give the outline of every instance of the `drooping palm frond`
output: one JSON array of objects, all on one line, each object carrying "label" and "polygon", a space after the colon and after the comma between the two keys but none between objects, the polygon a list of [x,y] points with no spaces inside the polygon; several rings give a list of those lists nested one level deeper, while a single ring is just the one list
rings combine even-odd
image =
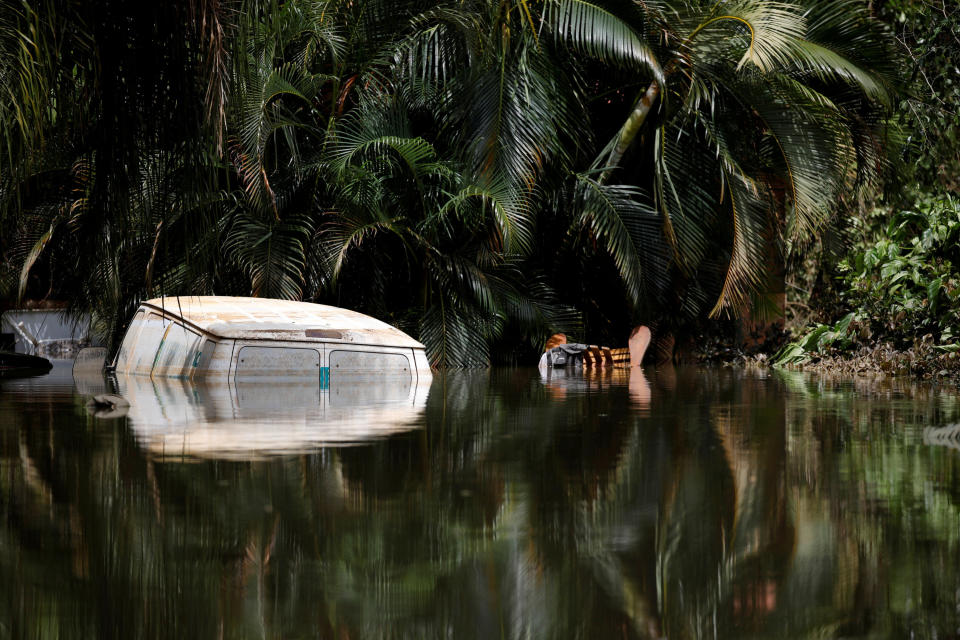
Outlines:
[{"label": "drooping palm frond", "polygon": [[739,174],[728,175],[728,190],[730,201],[730,218],[732,242],[729,261],[723,285],[716,303],[710,313],[710,317],[716,317],[725,311],[733,315],[740,315],[750,308],[751,297],[761,292],[769,267],[766,259],[771,255],[767,248],[774,242],[769,220],[770,200],[768,194],[757,192],[757,186],[746,182]]},{"label": "drooping palm frond", "polygon": [[438,367],[485,367],[489,365],[490,340],[493,333],[487,319],[477,315],[473,309],[463,309],[452,299],[441,299],[426,309],[422,315],[419,326],[419,338],[426,348],[431,365]]},{"label": "drooping palm frond", "polygon": [[583,116],[565,89],[572,84],[563,67],[552,62],[550,47],[542,46],[533,25],[544,25],[542,16],[534,17],[532,4],[514,2],[499,8],[482,1],[465,5],[452,3],[429,9],[410,22],[413,31],[396,50],[394,69],[398,86],[416,108],[432,108],[442,131],[468,165],[475,183],[504,182],[519,193],[533,191],[547,167],[568,162],[567,147],[563,141],[573,135]]},{"label": "drooping palm frond", "polygon": [[778,171],[787,187],[791,207],[786,236],[793,241],[808,241],[821,230],[847,188],[851,186],[849,174],[857,165],[856,155],[842,115],[834,109],[806,101],[803,93],[789,90],[793,85],[780,86],[758,77],[744,77],[739,80],[751,97],[751,104],[765,127],[765,134],[773,142],[773,151],[782,163],[776,162],[772,168]]},{"label": "drooping palm frond", "polygon": [[673,250],[675,260],[683,271],[690,273],[702,262],[710,249],[712,236],[711,231],[723,206],[721,195],[722,175],[717,169],[716,154],[709,150],[699,131],[676,124],[659,128],[654,135],[655,178],[654,191],[659,210],[663,216],[664,234]]},{"label": "drooping palm frond", "polygon": [[275,35],[275,40],[281,44],[283,49],[282,56],[285,61],[294,63],[299,67],[309,71],[316,71],[323,65],[330,69],[338,65],[350,51],[343,3],[330,0],[310,0],[299,2],[278,4],[271,8],[273,14],[269,17],[270,29]]},{"label": "drooping palm frond", "polygon": [[800,72],[801,77],[807,71],[822,82],[839,82],[860,90],[867,99],[884,108],[890,108],[896,88],[898,73],[888,39],[882,33],[882,28],[873,21],[862,4],[851,0],[825,0],[814,2],[803,2],[807,26],[804,36],[791,44],[793,59],[784,70],[793,73]]},{"label": "drooping palm frond", "polygon": [[[247,68],[247,72],[236,86],[238,108],[230,127],[234,137],[231,146],[231,156],[248,198],[253,206],[276,212],[275,194],[271,187],[269,175],[272,169],[267,163],[268,146],[278,132],[290,133],[292,129],[309,126],[306,122],[293,116],[277,102],[283,97],[292,97],[308,107],[312,98],[325,78],[306,73],[291,64],[274,67],[272,57],[268,52],[263,52]],[[296,146],[292,139],[288,139],[291,143],[288,148],[291,156],[297,156]]]},{"label": "drooping palm frond", "polygon": [[241,269],[248,273],[250,280],[250,295],[286,299],[300,299],[302,295],[305,245],[313,230],[311,218],[303,215],[294,215],[282,221],[265,221],[259,218],[254,218],[243,212],[238,212],[235,217],[225,238],[224,249]]},{"label": "drooping palm frond", "polygon": [[497,67],[483,66],[473,72],[464,84],[465,94],[452,116],[460,125],[458,130],[454,130],[455,138],[465,151],[477,181],[498,180],[500,175],[516,190],[530,190],[534,188],[549,162],[564,162],[566,150],[561,141],[568,132],[575,131],[576,122],[567,97],[560,89],[566,81],[556,76],[559,69],[551,67],[529,36],[501,54],[512,59]]},{"label": "drooping palm frond", "polygon": [[517,261],[509,261],[489,271],[487,276],[507,326],[512,326],[528,335],[538,350],[549,334],[560,332],[575,335],[582,335],[582,314],[577,310],[560,302],[555,292],[544,277],[531,268],[529,264]]},{"label": "drooping palm frond", "polygon": [[393,234],[402,238],[405,229],[383,209],[379,198],[370,196],[375,192],[369,180],[364,181],[354,178],[350,188],[343,194],[348,196],[355,202],[370,202],[372,206],[342,207],[336,211],[330,211],[322,216],[316,247],[316,260],[320,271],[331,284],[337,281],[351,253],[365,250],[367,245],[380,234]]},{"label": "drooping palm frond", "polygon": [[580,0],[555,0],[545,4],[542,21],[548,24],[558,39],[575,51],[605,63],[636,71],[645,69],[658,83],[665,84],[666,80],[661,66],[651,46],[625,21],[598,5]]},{"label": "drooping palm frond", "polygon": [[406,103],[421,108],[439,107],[456,102],[456,93],[463,84],[463,73],[482,56],[482,22],[479,17],[459,6],[448,6],[440,5],[425,11],[414,18],[410,24],[411,33],[398,43],[393,54],[393,77],[398,80],[398,88]]},{"label": "drooping palm frond", "polygon": [[[692,49],[702,48],[705,52],[718,52],[733,46],[745,50],[736,65],[736,69],[741,69],[750,62],[765,73],[790,63],[793,59],[791,46],[805,35],[806,23],[801,11],[795,4],[765,0],[742,0],[735,2],[718,3],[710,12],[697,12],[688,18],[692,27],[686,37],[686,45]],[[730,38],[731,29],[734,34],[742,33],[744,42],[740,45],[739,38]]]},{"label": "drooping palm frond", "polygon": [[533,231],[533,218],[529,200],[520,195],[503,179],[465,185],[443,204],[440,214],[450,211],[459,211],[467,201],[478,200],[491,214],[498,232],[494,245],[495,249],[507,254],[525,252],[529,249]]},{"label": "drooping palm frond", "polygon": [[573,208],[580,213],[575,225],[589,230],[592,236],[598,240],[614,262],[626,289],[628,298],[633,305],[638,305],[645,288],[645,278],[658,279],[657,270],[647,274],[643,270],[644,261],[650,266],[655,261],[648,259],[663,251],[664,245],[660,229],[660,220],[656,210],[645,202],[646,196],[634,187],[618,185],[604,185],[585,175],[577,175],[574,189]]},{"label": "drooping palm frond", "polygon": [[23,212],[21,221],[22,229],[10,255],[19,270],[16,298],[19,302],[24,299],[32,271],[42,257],[50,258],[48,247],[60,249],[73,230],[80,226],[84,217],[89,211],[89,189],[92,176],[90,163],[78,160],[63,177],[69,180],[65,185],[56,185],[37,202],[32,202],[30,208]]},{"label": "drooping palm frond", "polygon": [[559,303],[554,292],[543,280],[527,272],[518,260],[482,268],[474,255],[439,251],[432,247],[426,253],[426,269],[431,295],[422,317],[419,334],[433,365],[448,367],[488,366],[490,362],[490,344],[502,335],[508,326],[540,344],[549,333],[560,331],[575,333],[582,327],[579,312]]},{"label": "drooping palm frond", "polygon": [[24,298],[30,273],[34,266],[37,260],[50,243],[57,228],[63,221],[62,210],[53,216],[48,228],[40,234],[23,259],[19,277],[19,281],[17,291],[17,299],[21,300]]},{"label": "drooping palm frond", "polygon": [[222,154],[227,125],[230,85],[230,66],[229,35],[232,20],[228,8],[223,0],[204,0],[200,2],[191,3],[192,16],[199,32],[198,42],[204,43],[205,49],[202,59],[203,68],[201,73],[206,82],[204,93],[204,111],[205,123],[212,137],[217,154]]}]

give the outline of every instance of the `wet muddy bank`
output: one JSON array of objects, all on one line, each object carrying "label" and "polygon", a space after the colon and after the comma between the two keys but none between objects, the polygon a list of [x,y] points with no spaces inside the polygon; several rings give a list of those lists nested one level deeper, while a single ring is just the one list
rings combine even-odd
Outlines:
[{"label": "wet muddy bank", "polygon": [[811,354],[807,361],[785,365],[772,365],[776,354],[762,353],[749,355],[740,353],[723,360],[724,364],[760,367],[781,367],[788,370],[802,371],[849,376],[880,378],[894,377],[946,383],[955,386],[960,384],[960,357],[955,353],[946,353],[936,350],[928,344],[906,350],[898,349],[887,343],[862,347],[856,351],[825,354]]}]

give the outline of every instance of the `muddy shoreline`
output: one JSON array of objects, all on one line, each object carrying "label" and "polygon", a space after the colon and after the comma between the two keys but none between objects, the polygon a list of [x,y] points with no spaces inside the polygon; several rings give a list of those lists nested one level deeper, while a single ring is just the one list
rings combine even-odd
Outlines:
[{"label": "muddy shoreline", "polygon": [[892,377],[907,377],[920,381],[940,381],[960,386],[960,356],[955,353],[942,353],[925,344],[908,350],[898,349],[888,344],[864,346],[854,352],[839,352],[828,354],[812,354],[806,362],[786,365],[772,365],[773,354],[762,353],[753,355],[743,355],[727,360],[730,364],[737,365],[755,366],[850,376],[865,376],[881,378]]}]

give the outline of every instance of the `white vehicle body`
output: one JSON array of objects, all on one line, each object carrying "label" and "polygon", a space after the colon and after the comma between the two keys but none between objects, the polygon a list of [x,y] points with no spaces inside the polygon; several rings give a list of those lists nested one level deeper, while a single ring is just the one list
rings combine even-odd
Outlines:
[{"label": "white vehicle body", "polygon": [[[13,335],[14,352],[41,356],[61,352],[66,348],[73,352],[79,350],[81,344],[89,344],[91,340],[90,330],[91,320],[89,313],[71,317],[62,309],[33,309],[7,310],[0,315],[0,332]],[[64,355],[53,355],[59,358]]]},{"label": "white vehicle body", "polygon": [[363,314],[331,306],[271,299],[210,296],[206,297],[168,297],[149,300],[141,304],[131,321],[114,362],[114,371],[119,375],[175,378],[198,381],[230,380],[236,383],[297,382],[317,380],[319,389],[342,394],[368,395],[382,383],[410,388],[429,384],[432,375],[423,345],[396,328]]}]

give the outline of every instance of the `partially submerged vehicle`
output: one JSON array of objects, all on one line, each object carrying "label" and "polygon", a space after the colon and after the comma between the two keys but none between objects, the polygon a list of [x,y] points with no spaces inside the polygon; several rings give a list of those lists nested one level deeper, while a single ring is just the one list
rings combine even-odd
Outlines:
[{"label": "partially submerged vehicle", "polygon": [[0,378],[29,377],[43,375],[47,374],[52,368],[52,363],[47,359],[42,357],[6,351],[0,351]]},{"label": "partially submerged vehicle", "polygon": [[200,380],[229,379],[237,383],[294,382],[317,380],[320,389],[335,388],[344,393],[364,385],[386,380],[408,387],[429,383],[431,371],[423,345],[401,331],[377,319],[341,308],[302,302],[255,298],[207,296],[201,297],[168,297],[149,300],[141,304],[131,321],[112,366],[115,374]]},{"label": "partially submerged vehicle", "polygon": [[91,316],[87,314],[69,314],[64,303],[52,302],[49,307],[30,309],[11,309],[0,314],[0,348],[19,353],[58,359],[71,359],[84,347],[96,342],[91,330]]}]

